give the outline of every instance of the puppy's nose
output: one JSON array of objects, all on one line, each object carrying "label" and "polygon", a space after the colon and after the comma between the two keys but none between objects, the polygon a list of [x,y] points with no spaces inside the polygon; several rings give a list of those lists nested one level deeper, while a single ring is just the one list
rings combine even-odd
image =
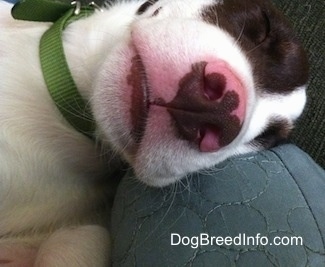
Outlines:
[{"label": "puppy's nose", "polygon": [[246,92],[242,83],[226,62],[220,60],[212,62],[199,62],[192,65],[192,70],[183,77],[179,83],[179,88],[176,97],[170,102],[166,104],[167,109],[173,119],[180,138],[185,139],[194,145],[198,146],[201,152],[211,152],[216,151],[232,142],[240,132],[245,117],[246,101]]}]

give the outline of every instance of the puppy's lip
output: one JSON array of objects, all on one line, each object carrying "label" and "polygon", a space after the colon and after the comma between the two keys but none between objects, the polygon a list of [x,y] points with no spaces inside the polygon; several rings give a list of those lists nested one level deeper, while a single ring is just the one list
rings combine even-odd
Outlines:
[{"label": "puppy's lip", "polygon": [[131,67],[127,80],[132,89],[131,98],[130,114],[132,127],[131,134],[136,144],[139,144],[141,141],[145,131],[147,121],[149,109],[149,87],[144,64],[139,53],[137,51],[134,47],[135,52],[135,56],[131,60]]}]

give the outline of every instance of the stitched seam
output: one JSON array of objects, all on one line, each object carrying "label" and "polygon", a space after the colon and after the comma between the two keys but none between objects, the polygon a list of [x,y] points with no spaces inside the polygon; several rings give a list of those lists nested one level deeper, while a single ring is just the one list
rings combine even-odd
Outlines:
[{"label": "stitched seam", "polygon": [[307,200],[305,195],[299,184],[297,182],[294,176],[289,169],[290,168],[287,168],[285,163],[282,158],[280,154],[273,150],[271,150],[280,160],[283,165],[284,165],[286,169],[293,179],[293,180],[299,189],[313,217],[316,224],[318,230],[320,234],[323,246],[323,249],[325,249],[325,242],[324,237],[321,230],[319,225],[318,220],[317,220],[312,208]]}]

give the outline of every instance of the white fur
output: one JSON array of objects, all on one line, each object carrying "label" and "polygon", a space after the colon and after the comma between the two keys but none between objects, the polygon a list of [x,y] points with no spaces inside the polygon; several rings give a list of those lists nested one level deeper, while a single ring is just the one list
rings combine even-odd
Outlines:
[{"label": "white fur", "polygon": [[[117,150],[114,154],[122,155],[131,164],[140,180],[150,185],[161,186],[174,182],[191,172],[210,167],[232,155],[254,150],[248,143],[262,131],[271,117],[285,117],[291,122],[301,113],[305,100],[304,87],[286,96],[258,95],[252,76],[250,63],[231,36],[219,28],[203,23],[198,17],[199,11],[213,0],[191,1],[179,0],[175,1],[161,0],[141,16],[134,15],[142,2],[120,2],[109,7],[103,12],[98,12],[91,17],[72,23],[64,33],[64,45],[68,63],[81,94],[91,103],[98,126],[98,137],[105,143]],[[38,57],[38,44],[41,36],[51,24],[19,21],[10,18],[10,5],[0,2],[0,179],[0,260],[4,258],[15,260],[20,252],[32,255],[26,262],[35,260],[36,266],[105,266],[108,261],[108,248],[109,236],[104,229],[96,225],[104,222],[101,216],[107,210],[99,210],[110,191],[109,174],[116,165],[113,158],[107,162],[101,159],[101,150],[93,142],[74,130],[61,116],[50,98],[43,80]],[[125,105],[130,99],[124,100],[127,88],[122,86],[128,71],[130,58],[134,53],[129,45],[133,33],[142,29],[145,35],[149,37],[148,41],[157,46],[155,56],[170,59],[178,64],[185,65],[205,58],[207,54],[221,58],[229,63],[247,88],[247,110],[243,127],[237,138],[229,145],[214,153],[203,153],[189,146],[187,141],[176,139],[173,129],[169,127],[170,119],[166,112],[153,108],[150,112],[145,133],[138,151],[134,154],[132,149],[134,145],[130,135],[130,120],[129,107]],[[209,38],[209,42],[200,41],[202,45],[172,53],[170,47],[175,41],[174,36],[180,36],[176,43],[190,43],[191,38]],[[145,29],[159,30],[159,23],[168,29],[173,29],[169,21],[181,22],[174,29],[173,35],[166,37],[161,44],[157,32],[145,32]],[[157,17],[149,16],[160,6],[164,7]],[[163,127],[154,123],[159,117],[168,124]],[[182,31],[189,25],[193,26],[187,35]],[[289,114],[287,105],[293,106]],[[163,29],[161,33],[169,32]],[[27,253],[30,249],[35,252]]]}]

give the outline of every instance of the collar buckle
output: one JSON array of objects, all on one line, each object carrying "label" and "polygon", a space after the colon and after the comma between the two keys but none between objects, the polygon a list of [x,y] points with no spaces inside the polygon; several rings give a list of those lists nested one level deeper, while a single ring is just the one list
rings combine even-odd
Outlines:
[{"label": "collar buckle", "polygon": [[[71,4],[75,9],[74,10],[74,15],[79,15],[81,11],[82,5],[80,1],[72,1]],[[105,11],[97,4],[95,4],[97,3],[93,1],[89,3],[88,6],[95,9],[96,10],[101,12]]]},{"label": "collar buckle", "polygon": [[72,5],[75,9],[74,10],[74,15],[76,15],[76,16],[80,14],[81,10],[81,2],[79,1],[72,1],[71,3],[71,7]]},{"label": "collar buckle", "polygon": [[93,1],[89,3],[89,6],[92,7],[98,11],[103,12],[105,11],[95,2]]}]

